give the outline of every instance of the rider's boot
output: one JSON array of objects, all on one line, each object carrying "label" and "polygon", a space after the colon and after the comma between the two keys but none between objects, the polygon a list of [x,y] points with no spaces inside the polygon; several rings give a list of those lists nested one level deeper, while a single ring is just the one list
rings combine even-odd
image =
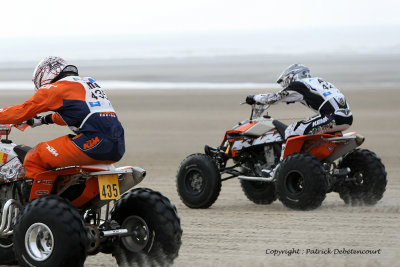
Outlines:
[{"label": "rider's boot", "polygon": [[280,158],[279,162],[281,162],[283,159],[284,152],[286,144],[287,143],[282,143],[281,152]]},{"label": "rider's boot", "polygon": [[275,173],[279,166],[281,161],[283,160],[283,157],[286,143],[283,143],[282,146],[281,150],[281,154],[279,162],[272,170],[270,169],[262,169],[261,172],[263,176],[264,177],[268,178],[270,177],[274,177]]}]

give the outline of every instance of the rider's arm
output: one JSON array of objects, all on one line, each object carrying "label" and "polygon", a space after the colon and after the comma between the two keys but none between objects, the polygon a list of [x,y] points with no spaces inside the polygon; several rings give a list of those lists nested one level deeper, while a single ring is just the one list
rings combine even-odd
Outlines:
[{"label": "rider's arm", "polygon": [[48,87],[48,89],[43,88],[38,90],[33,96],[21,105],[15,105],[0,109],[0,123],[5,123],[18,124],[32,118],[37,114],[51,110],[54,110],[62,106],[62,97],[59,97],[56,88]]},{"label": "rider's arm", "polygon": [[66,123],[58,113],[53,113],[52,116],[52,120],[55,124],[64,126],[67,125]]},{"label": "rider's arm", "polygon": [[295,91],[291,90],[287,88],[276,93],[268,94],[263,94],[255,95],[254,98],[255,101],[262,104],[273,104],[281,102],[294,102],[303,100],[303,95]]}]

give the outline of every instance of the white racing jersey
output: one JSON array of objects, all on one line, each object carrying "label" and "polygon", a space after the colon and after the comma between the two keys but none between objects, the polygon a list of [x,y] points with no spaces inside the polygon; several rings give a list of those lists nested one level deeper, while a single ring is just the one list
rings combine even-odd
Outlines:
[{"label": "white racing jersey", "polygon": [[306,78],[293,82],[286,88],[274,94],[265,94],[257,95],[254,99],[258,102],[268,104],[273,104],[281,102],[291,103],[294,102],[299,102],[307,106],[320,114],[330,114],[342,117],[351,117],[352,115],[350,108],[343,94],[332,84],[319,77],[314,77],[312,78]]}]

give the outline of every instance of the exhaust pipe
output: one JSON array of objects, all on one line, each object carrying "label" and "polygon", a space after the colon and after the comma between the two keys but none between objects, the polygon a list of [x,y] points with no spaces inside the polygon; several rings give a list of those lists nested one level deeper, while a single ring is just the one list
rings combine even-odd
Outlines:
[{"label": "exhaust pipe", "polygon": [[146,171],[143,169],[139,167],[133,167],[132,169],[132,173],[128,173],[122,174],[119,178],[120,193],[122,194],[129,190],[131,188],[138,184],[144,179],[146,175]]},{"label": "exhaust pipe", "polygon": [[238,176],[239,179],[244,180],[253,181],[268,182],[272,182],[274,181],[274,177],[260,177],[244,176]]},{"label": "exhaust pipe", "polygon": [[0,236],[4,236],[12,234],[13,231],[11,226],[13,219],[17,217],[19,212],[23,208],[19,201],[13,199],[9,199],[5,204],[3,209],[1,221],[0,232]]}]

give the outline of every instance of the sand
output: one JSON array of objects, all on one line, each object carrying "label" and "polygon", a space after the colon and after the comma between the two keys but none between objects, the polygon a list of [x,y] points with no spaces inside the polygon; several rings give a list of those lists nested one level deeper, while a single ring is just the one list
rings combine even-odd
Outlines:
[{"label": "sand", "polygon": [[[366,140],[362,147],[376,152],[382,159],[388,174],[388,184],[383,199],[371,207],[347,207],[335,192],[328,194],[321,207],[312,211],[292,211],[277,201],[270,205],[257,205],[246,199],[236,178],[223,183],[219,198],[211,208],[204,210],[189,209],[180,200],[176,192],[175,177],[180,162],[191,153],[202,152],[204,144],[219,145],[226,130],[250,115],[250,109],[247,105],[240,106],[246,95],[263,92],[259,90],[223,90],[111,91],[108,94],[125,128],[126,133],[127,153],[118,165],[137,165],[147,170],[148,176],[139,186],[159,190],[177,206],[183,229],[183,244],[174,266],[399,266],[400,240],[400,176],[400,146],[398,141],[400,128],[400,109],[398,105],[400,88],[396,87],[368,88],[348,86],[341,88],[351,106],[355,121],[351,129],[365,136]],[[11,134],[13,141],[30,145],[68,133],[68,129],[55,126],[44,126],[33,129],[28,129],[23,133],[16,130]],[[313,114],[301,104],[283,105],[270,107],[269,114],[287,123]],[[87,258],[85,267],[106,266],[118,266],[110,255],[99,254]],[[31,92],[2,92],[1,107],[22,102]],[[344,250],[375,250],[376,255],[334,254]],[[300,254],[272,255],[270,250],[292,250],[298,250]]]}]

